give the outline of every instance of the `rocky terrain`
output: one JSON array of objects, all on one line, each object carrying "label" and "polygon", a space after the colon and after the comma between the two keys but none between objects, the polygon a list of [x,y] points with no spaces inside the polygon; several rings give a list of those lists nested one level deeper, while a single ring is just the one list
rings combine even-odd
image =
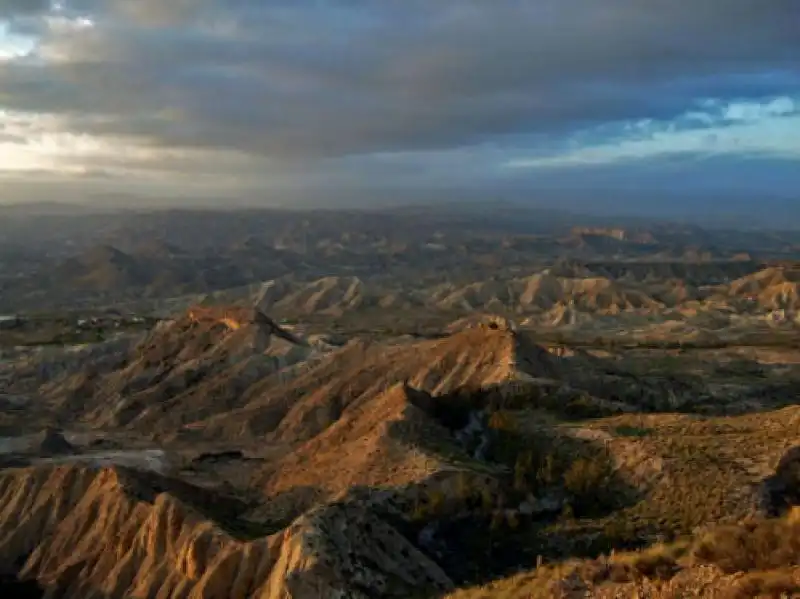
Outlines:
[{"label": "rocky terrain", "polygon": [[[800,360],[797,277],[790,236],[753,234],[753,240],[672,226],[569,225],[527,233],[506,223],[429,220],[415,230],[391,229],[381,215],[307,217],[275,213],[272,227],[231,242],[227,235],[246,233],[259,216],[219,213],[231,230],[208,240],[190,238],[184,227],[203,229],[206,215],[194,215],[180,226],[167,215],[137,215],[121,227],[111,216],[83,217],[105,226],[72,239],[73,253],[44,256],[33,241],[25,254],[34,266],[4,278],[2,300],[9,314],[0,325],[0,589],[10,596],[114,599],[132,597],[316,599],[323,598],[696,597],[790,596],[800,592],[797,534]],[[314,250],[297,233],[314,230]],[[19,251],[2,262],[21,268]],[[90,249],[112,233],[116,244]]]},{"label": "rocky terrain", "polygon": [[[800,237],[794,232],[709,230],[687,225],[636,222],[625,226],[600,219],[532,210],[514,205],[489,205],[456,211],[420,208],[376,211],[314,211],[262,210],[220,211],[180,210],[87,213],[85,209],[41,214],[0,208],[0,314],[25,309],[43,312],[115,306],[159,307],[173,297],[188,294],[205,294],[277,280],[286,282],[270,295],[292,310],[337,309],[339,303],[325,300],[329,295],[356,295],[349,304],[373,301],[375,292],[390,304],[422,303],[465,309],[490,302],[509,308],[528,310],[562,298],[585,274],[578,268],[586,264],[597,282],[585,284],[588,305],[597,294],[600,308],[638,306],[650,299],[667,305],[693,298],[699,287],[723,283],[754,273],[767,263],[797,259]],[[546,281],[541,292],[535,278],[561,260],[578,261],[550,273],[560,281]],[[658,279],[665,288],[654,297],[640,286]],[[282,292],[300,294],[297,305]],[[305,294],[298,284],[315,285]],[[680,279],[683,289],[672,289]]]}]

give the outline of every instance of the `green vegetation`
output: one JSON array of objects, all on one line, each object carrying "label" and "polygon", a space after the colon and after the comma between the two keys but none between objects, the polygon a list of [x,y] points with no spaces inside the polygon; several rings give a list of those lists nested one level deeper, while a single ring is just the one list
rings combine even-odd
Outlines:
[{"label": "green vegetation", "polygon": [[652,433],[652,429],[628,425],[621,425],[614,428],[614,434],[620,437],[628,437],[641,438],[646,437]]}]

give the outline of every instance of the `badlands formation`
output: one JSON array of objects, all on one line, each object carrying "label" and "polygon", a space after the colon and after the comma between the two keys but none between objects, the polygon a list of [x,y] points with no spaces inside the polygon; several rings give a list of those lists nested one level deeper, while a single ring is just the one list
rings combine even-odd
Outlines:
[{"label": "badlands formation", "polygon": [[554,233],[498,233],[468,219],[354,215],[228,215],[191,215],[192,228],[172,215],[138,216],[99,239],[94,229],[59,243],[57,235],[1,262],[0,373],[0,591],[6,596],[65,598],[320,599],[476,599],[550,597],[775,597],[800,593],[797,534],[800,359],[797,340],[800,279],[790,259],[794,241],[769,234],[740,236],[681,228],[574,227]]},{"label": "badlands formation", "polygon": [[[71,599],[131,597],[276,599],[446,597],[536,596],[628,596],[632,591],[666,598],[668,590],[712,597],[697,585],[736,593],[744,583],[729,574],[716,546],[697,527],[716,521],[723,525],[780,515],[798,488],[790,446],[799,441],[796,408],[778,400],[776,383],[764,379],[760,392],[744,386],[719,388],[715,376],[706,380],[654,371],[653,357],[616,359],[607,352],[540,343],[521,323],[491,315],[464,318],[426,338],[338,339],[278,324],[257,308],[196,307],[145,332],[86,348],[29,354],[4,366],[4,467],[0,475],[0,539],[4,592]],[[665,555],[651,557],[660,541]]]}]

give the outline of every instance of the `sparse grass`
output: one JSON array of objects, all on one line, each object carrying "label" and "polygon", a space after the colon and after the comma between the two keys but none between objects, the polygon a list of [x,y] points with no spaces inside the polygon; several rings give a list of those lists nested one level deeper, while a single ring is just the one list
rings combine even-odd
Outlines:
[{"label": "sparse grass", "polygon": [[725,599],[749,599],[757,597],[779,598],[797,596],[800,592],[800,583],[795,573],[791,570],[782,569],[770,572],[761,572],[748,574],[741,578]]},{"label": "sparse grass", "polygon": [[[800,591],[800,570],[797,566],[800,555],[800,525],[796,512],[782,519],[756,520],[735,526],[718,527],[693,540],[687,540],[670,544],[658,544],[641,551],[615,554],[597,559],[579,561],[575,560],[543,566],[477,587],[462,589],[450,595],[445,599],[506,599],[541,598],[554,596],[553,585],[561,580],[574,579],[589,588],[595,588],[605,585],[627,585],[644,579],[666,581],[671,580],[678,572],[685,571],[685,579],[690,580],[696,567],[711,565],[719,569],[715,596],[727,599],[744,599],[754,597],[781,597],[796,596]],[[663,597],[685,596],[671,594]],[[636,594],[632,586],[628,592]]]},{"label": "sparse grass", "polygon": [[779,519],[761,520],[754,520],[741,525],[721,527],[706,534],[699,540],[693,550],[694,563],[715,565],[727,573],[773,570],[800,562],[800,523],[795,512],[793,517]]},{"label": "sparse grass", "polygon": [[[607,525],[610,529],[636,531],[653,539],[658,534],[668,539],[692,534],[696,527],[717,523],[733,523],[745,517],[758,507],[759,495],[758,487],[770,475],[787,448],[800,443],[800,409],[792,407],[774,412],[751,414],[733,417],[698,417],[670,414],[628,415],[586,423],[587,428],[603,430],[615,437],[625,437],[627,446],[635,444],[647,460],[647,455],[658,461],[659,476],[639,502],[612,514]],[[647,429],[649,434],[630,436],[627,432]]]},{"label": "sparse grass", "polygon": [[554,595],[554,585],[560,581],[572,577],[576,577],[592,586],[597,586],[609,583],[622,584],[636,581],[646,578],[650,579],[669,580],[681,567],[680,563],[690,547],[687,541],[668,545],[657,545],[642,551],[617,554],[599,559],[585,560],[571,560],[541,565],[533,569],[515,574],[483,585],[459,590],[443,599],[551,599]]}]

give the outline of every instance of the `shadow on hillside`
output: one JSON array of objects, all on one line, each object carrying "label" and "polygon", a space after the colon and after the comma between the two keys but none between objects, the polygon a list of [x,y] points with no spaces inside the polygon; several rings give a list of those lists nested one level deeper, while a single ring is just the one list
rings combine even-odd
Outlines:
[{"label": "shadow on hillside", "polygon": [[[625,531],[615,531],[601,524],[605,517],[640,500],[642,495],[615,471],[611,457],[602,444],[561,434],[555,430],[524,431],[517,427],[512,412],[498,408],[490,390],[435,398],[421,394],[413,400],[443,427],[450,431],[449,438],[420,439],[419,443],[427,453],[441,456],[462,470],[450,474],[447,481],[440,475],[398,492],[393,504],[405,505],[403,514],[383,514],[399,531],[437,563],[458,584],[481,584],[512,573],[533,568],[538,559],[559,560],[569,557],[594,557],[614,549],[631,549],[646,543]],[[487,408],[483,415],[486,427],[472,444],[457,433],[476,421],[475,410],[480,406]],[[390,434],[401,435],[407,431],[390,430]]]},{"label": "shadow on hillside", "polygon": [[29,555],[24,555],[13,561],[4,563],[0,563],[0,596],[4,599],[41,599],[47,596],[46,589],[41,586],[34,580],[22,580],[19,575],[28,559]]},{"label": "shadow on hillside", "polygon": [[795,380],[761,382],[751,386],[743,396],[742,401],[744,408],[738,411],[733,411],[737,409],[736,405],[730,407],[729,411],[736,414],[747,413],[759,413],[772,411],[782,408],[800,404],[798,400],[800,396],[800,381]]},{"label": "shadow on hillside", "polygon": [[[232,537],[242,541],[250,540],[266,536],[282,530],[300,513],[296,510],[287,515],[265,519],[259,523],[245,518],[246,513],[254,506],[240,498],[217,490],[208,489],[174,478],[168,478],[156,473],[117,467],[117,472],[124,490],[131,497],[147,503],[153,504],[160,493],[167,493],[209,520],[214,522]],[[297,489],[297,496],[306,489]],[[306,507],[307,504],[297,504]]]},{"label": "shadow on hillside", "polygon": [[4,599],[43,599],[46,595],[45,590],[35,582],[31,581],[22,581],[18,579],[16,575],[10,574],[0,575],[0,596]]},{"label": "shadow on hillside", "polygon": [[765,511],[770,516],[774,517],[783,515],[794,507],[800,505],[800,444],[787,450],[780,459],[773,474],[765,479],[762,484]]}]

